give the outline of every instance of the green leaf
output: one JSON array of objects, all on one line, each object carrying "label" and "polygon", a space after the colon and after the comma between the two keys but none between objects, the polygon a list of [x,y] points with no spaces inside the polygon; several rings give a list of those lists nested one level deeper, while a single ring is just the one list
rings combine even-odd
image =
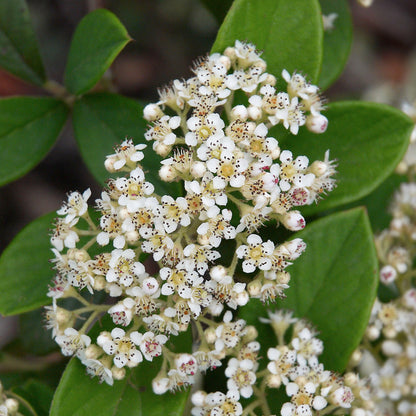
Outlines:
[{"label": "green leaf", "polygon": [[[307,248],[300,258],[296,260],[289,270],[291,275],[290,287],[284,291],[288,298],[278,302],[278,308],[293,310],[296,317],[309,319],[319,332],[319,337],[324,343],[324,353],[319,357],[327,369],[338,371],[344,370],[351,354],[360,342],[368,321],[377,290],[378,263],[369,220],[363,208],[357,208],[349,211],[340,212],[316,221],[307,226],[303,231],[295,235],[306,242]],[[251,324],[259,326],[257,319],[261,316],[267,316],[267,307],[259,302],[250,302],[243,310],[241,316]],[[264,343],[261,337],[258,342]]]},{"label": "green leaf", "polygon": [[[85,162],[97,180],[103,184],[110,176],[117,176],[117,174],[109,174],[104,167],[105,156],[114,153],[114,147],[119,144],[127,137],[131,137],[136,144],[145,142],[144,135],[146,123],[142,116],[143,108],[137,101],[116,94],[104,93],[99,93],[84,96],[75,103],[73,114],[73,122],[75,135]],[[153,151],[151,142],[144,151],[145,157],[141,162],[146,173],[146,178],[155,185],[156,192],[162,195],[178,189],[178,184],[167,184],[161,181],[158,175],[161,158]]]},{"label": "green leaf", "polygon": [[[13,392],[21,397],[31,406],[38,416],[47,416],[49,413],[49,409],[52,399],[53,395],[53,391],[50,387],[43,383],[37,380],[31,379],[26,381],[23,385],[15,388],[13,388]],[[33,416],[33,412],[29,411],[24,404],[19,404],[19,412],[25,415],[29,416]]]},{"label": "green leaf", "polygon": [[201,0],[201,1],[204,5],[215,17],[220,24],[224,19],[233,2],[233,0]]},{"label": "green leaf", "polygon": [[353,30],[351,17],[347,0],[320,0],[322,14],[327,15],[334,13],[338,14],[334,24],[334,29],[330,30],[324,31],[323,56],[321,72],[319,78],[319,86],[323,89],[327,89],[340,75],[347,61],[351,47]]},{"label": "green leaf", "polygon": [[114,14],[105,9],[99,9],[90,13],[82,19],[75,31],[71,44],[65,74],[65,84],[70,92],[77,95],[84,93],[93,87],[99,80],[112,63],[119,53],[130,40],[130,38],[125,28]]},{"label": "green leaf", "polygon": [[0,100],[0,186],[10,182],[22,176],[42,160],[56,140],[66,120],[68,112],[67,107],[60,101],[52,98],[40,97],[15,97]]},{"label": "green leaf", "polygon": [[392,174],[374,191],[360,200],[346,206],[348,208],[355,206],[365,206],[374,232],[381,232],[383,229],[388,228],[390,222],[392,218],[389,208],[393,198],[394,192],[399,189],[401,183],[407,182],[407,178],[404,176],[396,174]]},{"label": "green leaf", "polygon": [[40,86],[45,82],[45,73],[36,38],[32,27],[28,8],[24,0],[14,0],[12,1],[0,1],[0,66],[11,73],[25,80]]},{"label": "green leaf", "polygon": [[270,134],[278,139],[282,149],[290,149],[294,156],[305,155],[311,160],[323,160],[326,149],[330,149],[330,159],[336,159],[338,163],[337,184],[336,188],[316,204],[303,208],[302,211],[306,216],[355,201],[367,195],[380,185],[393,171],[403,156],[408,146],[410,135],[414,125],[408,117],[398,110],[386,105],[366,102],[351,102],[330,103],[325,114],[329,121],[327,132],[320,134],[310,133],[305,127],[300,129],[298,136],[289,136],[286,132],[279,134],[280,129],[272,129]]},{"label": "green leaf", "polygon": [[[120,381],[115,381],[113,387],[106,384],[99,384],[97,378],[91,379],[87,376],[85,368],[76,357],[71,359],[61,378],[52,403],[50,416],[82,416],[90,414],[104,416],[183,416],[189,393],[189,390],[176,392],[175,394],[169,393],[159,396],[153,393],[151,383],[160,370],[162,357],[158,357],[151,362],[144,361],[137,367],[128,371],[127,377]],[[192,345],[191,330],[176,336],[171,337],[167,344],[168,348],[172,351],[190,352]],[[89,335],[95,337],[101,329],[97,323]],[[106,315],[103,320],[107,329],[111,330],[107,322]]]},{"label": "green leaf", "polygon": [[211,52],[223,52],[226,47],[234,45],[235,40],[247,41],[256,45],[257,49],[265,51],[262,56],[267,61],[267,71],[279,77],[283,69],[287,69],[290,73],[296,70],[304,72],[312,82],[317,81],[321,66],[323,47],[323,36],[322,19],[318,0],[236,0],[230,9],[218,33]]},{"label": "green leaf", "polygon": [[14,239],[4,251],[0,259],[0,313],[3,315],[14,315],[33,310],[50,303],[50,299],[46,295],[48,290],[48,286],[53,276],[49,260],[51,256],[51,249],[49,233],[52,220],[56,217],[56,213],[53,212],[37,219],[24,228]]}]

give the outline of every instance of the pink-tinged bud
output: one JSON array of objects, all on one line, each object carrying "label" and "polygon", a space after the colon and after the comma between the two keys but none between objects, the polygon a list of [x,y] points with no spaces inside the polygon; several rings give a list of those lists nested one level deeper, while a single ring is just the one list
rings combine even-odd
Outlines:
[{"label": "pink-tinged bud", "polygon": [[304,218],[299,211],[290,211],[288,212],[282,216],[281,221],[284,226],[291,231],[297,231],[301,230],[305,227],[306,223]]},{"label": "pink-tinged bud", "polygon": [[414,310],[416,310],[416,289],[412,289],[414,288],[407,290],[404,294],[402,298],[402,300],[405,305],[406,306]]},{"label": "pink-tinged bud", "polygon": [[380,280],[382,283],[387,285],[391,283],[396,279],[397,275],[397,271],[390,265],[385,265],[380,271]]},{"label": "pink-tinged bud", "polygon": [[315,115],[311,114],[306,118],[306,126],[308,129],[310,131],[318,134],[323,133],[326,131],[328,124],[328,120],[324,115],[320,114]]}]

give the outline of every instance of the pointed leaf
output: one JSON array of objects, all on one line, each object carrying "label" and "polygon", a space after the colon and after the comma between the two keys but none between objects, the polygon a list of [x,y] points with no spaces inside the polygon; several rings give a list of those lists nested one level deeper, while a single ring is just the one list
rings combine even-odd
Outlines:
[{"label": "pointed leaf", "polygon": [[0,66],[14,75],[37,85],[42,85],[46,79],[43,64],[39,52],[37,41],[32,27],[28,8],[24,0],[15,0],[11,1],[0,1]]},{"label": "pointed leaf", "polygon": [[235,40],[247,41],[256,45],[257,49],[265,51],[262,56],[267,62],[267,72],[280,77],[282,70],[286,69],[290,72],[296,70],[304,72],[312,82],[317,81],[321,66],[323,49],[322,45],[323,37],[322,19],[318,0],[294,0],[290,1],[282,0],[236,0],[230,9],[218,33],[217,37],[211,52],[223,52],[226,47],[234,45]]},{"label": "pointed leaf", "polygon": [[[142,117],[143,107],[136,101],[119,95],[106,93],[98,93],[85,96],[75,103],[73,115],[73,122],[75,134],[82,155],[87,165],[95,177],[102,183],[111,176],[104,168],[105,156],[114,153],[114,147],[118,145],[127,137],[132,138],[135,144],[146,142],[144,135],[146,122]],[[163,194],[170,190],[179,188],[177,184],[166,184],[160,180],[158,174],[161,158],[153,152],[151,142],[144,151],[146,157],[140,162],[145,170],[147,179],[155,185],[156,192]]]},{"label": "pointed leaf", "polygon": [[367,195],[380,185],[393,171],[402,157],[408,146],[410,135],[414,125],[408,117],[398,110],[386,105],[366,102],[355,102],[351,101],[330,104],[324,114],[329,119],[328,130],[323,134],[315,134],[310,132],[305,128],[300,129],[298,136],[288,136],[286,132],[281,134],[276,130],[271,130],[270,135],[279,138],[279,143],[282,149],[287,148],[291,150],[294,156],[306,155],[310,161],[323,159],[326,150],[330,149],[330,159],[337,159],[338,165],[336,178],[338,187],[316,204],[302,208],[304,215],[309,215],[351,202],[355,201]]},{"label": "pointed leaf", "polygon": [[[351,354],[360,342],[366,327],[377,290],[378,263],[369,220],[363,208],[358,208],[334,214],[309,224],[302,232],[297,233],[296,237],[302,238],[307,244],[307,250],[289,269],[291,275],[290,288],[285,290],[287,298],[278,302],[278,308],[293,310],[296,317],[309,319],[319,332],[319,337],[324,343],[324,352],[320,357],[326,368],[338,371],[344,370]],[[257,316],[267,316],[266,310],[273,307],[263,305],[259,302],[249,302],[240,315],[258,328]],[[262,337],[258,341],[263,342]]]},{"label": "pointed leaf", "polygon": [[65,84],[70,92],[77,95],[84,93],[93,87],[99,80],[123,48],[131,40],[125,28],[114,14],[105,9],[99,9],[90,13],[82,19],[75,31],[71,44],[65,74]]},{"label": "pointed leaf", "polygon": [[33,310],[50,303],[50,299],[46,295],[48,287],[53,275],[49,261],[51,254],[51,249],[49,233],[52,221],[56,216],[55,211],[37,219],[24,228],[14,239],[1,255],[0,260],[0,313],[3,315],[14,315]]},{"label": "pointed leaf", "polygon": [[335,12],[337,16],[335,20],[333,29],[324,31],[323,56],[321,72],[319,78],[319,86],[323,89],[327,89],[339,76],[344,68],[348,58],[351,47],[352,39],[352,22],[348,2],[345,0],[332,1],[334,0],[320,0],[322,14],[327,16]]},{"label": "pointed leaf", "polygon": [[0,186],[22,176],[41,161],[55,142],[66,120],[68,112],[67,107],[60,101],[52,98],[40,97],[15,97],[0,100]]}]

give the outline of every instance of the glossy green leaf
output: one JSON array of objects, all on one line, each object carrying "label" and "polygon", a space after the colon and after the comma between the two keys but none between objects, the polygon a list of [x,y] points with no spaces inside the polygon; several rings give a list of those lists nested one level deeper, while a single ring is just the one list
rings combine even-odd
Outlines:
[{"label": "glossy green leaf", "polygon": [[0,185],[3,185],[22,176],[40,162],[50,149],[56,140],[66,120],[68,112],[67,107],[60,101],[52,98],[40,97],[14,97],[0,100]]},{"label": "glossy green leaf", "polygon": [[215,17],[219,23],[221,23],[226,15],[233,2],[233,0],[201,0],[201,1],[204,5]]},{"label": "glossy green leaf", "polygon": [[267,61],[267,71],[280,78],[281,70],[286,69],[290,72],[297,70],[306,74],[312,82],[317,81],[321,66],[323,47],[323,33],[321,12],[318,0],[236,0],[230,9],[218,33],[211,52],[223,52],[226,47],[234,45],[235,40],[247,41],[256,45],[257,49],[265,51],[262,56]]},{"label": "glossy green leaf", "polygon": [[[351,210],[337,213],[311,223],[301,232],[295,235],[307,243],[307,249],[288,270],[291,275],[290,287],[284,291],[288,298],[278,302],[278,308],[293,310],[296,317],[309,319],[319,332],[319,337],[324,343],[324,352],[320,357],[326,368],[338,371],[344,370],[351,353],[358,345],[365,330],[377,290],[378,263],[369,220],[363,208],[358,208]],[[256,323],[258,316],[267,316],[267,308],[274,309],[271,305],[265,306],[259,302],[250,302],[244,309],[242,316],[252,324]]]},{"label": "glossy green leaf", "polygon": [[[146,123],[142,116],[143,108],[137,101],[116,94],[98,93],[85,96],[74,105],[73,120],[75,135],[85,162],[97,180],[103,183],[111,176],[104,168],[105,156],[114,153],[114,147],[118,145],[127,137],[132,138],[135,144],[146,142],[144,135]],[[144,152],[146,157],[141,161],[146,173],[146,178],[155,185],[156,192],[161,194],[178,189],[178,184],[166,184],[160,180],[158,174],[161,158],[153,152],[151,142]],[[116,176],[121,174],[112,174]]]},{"label": "glossy green leaf", "polygon": [[56,213],[50,213],[37,219],[24,228],[14,239],[1,255],[0,260],[0,313],[3,315],[14,315],[36,309],[46,304],[50,303],[50,299],[46,295],[48,289],[48,285],[53,277],[53,273],[49,260],[51,256],[51,250],[49,232],[53,220],[56,216]]},{"label": "glossy green leaf", "polygon": [[[159,372],[163,357],[159,357],[150,362],[144,361],[137,367],[128,371],[128,376],[120,381],[115,381],[113,387],[106,384],[99,384],[97,378],[90,379],[87,375],[85,368],[77,358],[72,359],[65,370],[54,396],[51,408],[50,416],[82,416],[90,414],[104,416],[182,416],[188,399],[189,390],[179,391],[173,394],[169,392],[160,396],[153,393],[151,382]],[[192,344],[191,332],[187,331],[176,337],[171,337],[167,344],[170,350],[180,352],[190,352]],[[93,328],[94,338],[97,334],[99,329],[97,325]],[[111,329],[105,324],[106,328]]]},{"label": "glossy green leaf", "polygon": [[325,114],[329,121],[328,130],[323,134],[315,134],[310,132],[304,127],[300,129],[298,136],[290,136],[279,129],[272,129],[270,134],[278,139],[282,149],[290,149],[294,156],[305,155],[309,158],[310,162],[314,160],[323,160],[326,150],[330,149],[330,159],[336,159],[338,164],[336,179],[338,184],[335,189],[316,204],[303,208],[302,212],[309,215],[334,207],[355,201],[367,195],[380,185],[394,170],[407,148],[413,125],[412,121],[400,111],[387,105],[365,102],[351,102],[330,103]]},{"label": "glossy green leaf", "polygon": [[90,13],[82,19],[77,27],[72,40],[65,72],[65,84],[69,91],[77,95],[84,93],[93,87],[99,80],[112,63],[119,53],[130,40],[130,38],[125,28],[114,14],[104,9],[99,9]]},{"label": "glossy green leaf", "polygon": [[336,13],[337,15],[333,25],[334,29],[324,31],[323,56],[321,72],[319,78],[319,86],[323,89],[328,88],[339,76],[344,68],[348,58],[351,47],[353,27],[348,3],[346,0],[320,0],[322,14],[327,16]]},{"label": "glossy green leaf", "polygon": [[24,0],[14,0],[12,1],[0,1],[0,66],[14,75],[37,85],[42,85],[46,79],[43,64],[39,52],[37,41],[32,27],[28,8]]},{"label": "glossy green leaf", "polygon": [[[49,409],[52,399],[53,395],[53,391],[50,387],[43,383],[37,380],[31,379],[28,380],[22,385],[13,389],[13,392],[23,398],[35,412],[36,412],[37,416],[47,416],[49,413]],[[19,406],[19,413],[29,416],[33,416],[33,412],[25,406],[22,402]]]}]

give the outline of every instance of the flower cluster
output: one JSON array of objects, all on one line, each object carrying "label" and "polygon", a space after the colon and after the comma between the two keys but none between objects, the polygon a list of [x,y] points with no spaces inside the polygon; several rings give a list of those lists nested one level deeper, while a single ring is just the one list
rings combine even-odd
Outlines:
[{"label": "flower cluster", "polygon": [[[239,407],[237,396],[250,397],[256,377],[258,345],[255,341],[256,331],[242,320],[234,319],[231,312],[255,297],[266,303],[283,296],[291,278],[285,268],[299,257],[306,247],[300,238],[280,243],[261,237],[261,226],[271,222],[295,232],[305,227],[305,220],[297,208],[315,202],[334,187],[335,167],[327,152],[323,161],[309,162],[307,156],[295,156],[288,150],[281,150],[277,140],[268,134],[272,126],[280,124],[294,135],[303,127],[318,133],[326,130],[327,120],[321,113],[323,106],[318,89],[299,74],[282,71],[288,91],[278,92],[274,86],[277,79],[266,72],[266,65],[253,45],[237,42],[234,47],[200,60],[193,67],[194,77],[184,81],[177,80],[160,92],[160,101],[145,107],[144,116],[150,124],[145,135],[156,153],[163,157],[159,173],[161,181],[148,181],[142,164],[145,146],[126,139],[105,162],[107,171],[122,174],[110,180],[96,203],[99,219],[95,223],[88,209],[89,189],[83,193],[73,192],[60,210],[51,239],[56,275],[48,293],[54,302],[46,310],[47,324],[65,356],[76,355],[86,367],[88,373],[110,384],[125,377],[127,369],[146,361],[163,360],[160,372],[153,382],[153,390],[159,394],[194,383],[196,374],[221,365],[221,360],[235,352],[238,345],[240,354],[230,360],[226,369],[231,395],[212,397],[212,403]],[[168,339],[188,330],[193,331],[198,343],[191,354],[175,351]],[[94,340],[87,333],[102,315],[109,321]],[[172,182],[180,182],[183,194],[159,195],[156,190],[176,189]],[[66,298],[72,298],[73,309],[67,309]],[[101,303],[93,303],[95,293]]]},{"label": "flower cluster", "polygon": [[[226,371],[228,393],[215,392],[207,394],[203,391],[198,391],[192,395],[192,416],[206,416],[220,414],[226,414],[230,416],[237,416],[243,414],[243,408],[239,401],[240,397],[248,398],[254,395],[257,400],[252,401],[251,412],[258,407],[262,412],[270,414],[265,401],[265,388],[277,389],[283,386],[288,400],[283,405],[280,411],[281,416],[340,414],[360,414],[362,407],[369,404],[362,398],[366,396],[367,390],[364,384],[352,372],[343,377],[325,369],[317,357],[323,352],[323,342],[316,337],[316,332],[307,321],[294,318],[291,312],[282,310],[275,312],[269,312],[269,318],[259,318],[262,322],[271,325],[278,341],[277,345],[267,351],[267,368],[257,373],[260,345],[257,341],[243,342],[235,346]],[[260,387],[253,391],[253,384],[261,378]]]},{"label": "flower cluster", "polygon": [[0,383],[0,416],[22,416],[22,414],[18,411],[19,409],[19,403],[15,398],[7,397],[3,390],[3,386],[1,382]]},{"label": "flower cluster", "polygon": [[368,414],[372,416],[393,415],[416,415],[416,289],[414,285],[415,270],[414,265],[416,254],[415,246],[416,234],[416,186],[414,182],[402,184],[396,193],[391,208],[392,219],[388,228],[375,238],[380,262],[380,282],[390,294],[382,300],[377,299],[374,305],[363,343],[353,356],[353,364],[358,365],[361,374],[368,377],[368,383],[371,389],[371,399],[374,404],[372,411]]}]

